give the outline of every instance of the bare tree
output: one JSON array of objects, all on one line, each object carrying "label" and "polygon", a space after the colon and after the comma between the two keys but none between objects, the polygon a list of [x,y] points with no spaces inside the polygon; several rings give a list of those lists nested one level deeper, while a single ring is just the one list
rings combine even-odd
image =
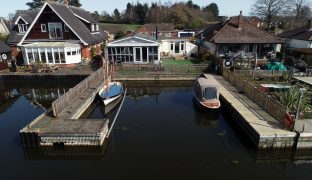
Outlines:
[{"label": "bare tree", "polygon": [[275,17],[276,17],[284,12],[289,6],[289,3],[293,0],[256,0],[254,4],[252,5],[251,9],[252,15],[255,15],[262,18],[266,21],[267,25],[267,29],[269,33],[270,31],[270,29],[271,23]]},{"label": "bare tree", "polygon": [[306,0],[293,0],[291,4],[291,6],[293,9],[291,16],[292,18],[291,25],[291,29],[292,29],[298,26],[302,26],[307,20],[308,19],[310,18],[311,14],[310,3]]}]

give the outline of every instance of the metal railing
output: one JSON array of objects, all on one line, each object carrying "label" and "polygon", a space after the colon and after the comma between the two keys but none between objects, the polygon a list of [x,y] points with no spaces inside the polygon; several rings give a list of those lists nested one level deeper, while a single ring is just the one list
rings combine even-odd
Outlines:
[{"label": "metal railing", "polygon": [[78,98],[96,81],[104,77],[104,73],[103,68],[99,68],[98,70],[93,73],[89,76],[74,87],[72,88],[66,93],[52,103],[53,114],[54,116],[58,116],[65,108],[71,105],[73,101],[74,101]]}]

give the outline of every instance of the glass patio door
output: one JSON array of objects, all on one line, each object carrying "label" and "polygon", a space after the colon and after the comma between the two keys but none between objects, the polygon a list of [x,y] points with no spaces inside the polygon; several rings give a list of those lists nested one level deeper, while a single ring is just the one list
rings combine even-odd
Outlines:
[{"label": "glass patio door", "polygon": [[134,50],[134,62],[142,62],[142,51],[141,47],[135,47]]}]

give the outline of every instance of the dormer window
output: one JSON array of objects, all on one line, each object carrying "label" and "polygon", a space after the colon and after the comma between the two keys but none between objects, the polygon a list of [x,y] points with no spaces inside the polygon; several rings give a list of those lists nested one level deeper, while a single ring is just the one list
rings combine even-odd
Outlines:
[{"label": "dormer window", "polygon": [[27,24],[18,24],[19,33],[26,33],[28,26],[27,28]]},{"label": "dormer window", "polygon": [[91,32],[95,32],[99,31],[99,25],[97,24],[91,24]]}]

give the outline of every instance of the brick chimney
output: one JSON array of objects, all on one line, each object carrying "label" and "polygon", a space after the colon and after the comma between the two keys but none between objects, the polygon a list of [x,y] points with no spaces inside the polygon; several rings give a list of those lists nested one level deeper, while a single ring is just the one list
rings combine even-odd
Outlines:
[{"label": "brick chimney", "polygon": [[312,21],[310,20],[308,20],[308,28],[311,29],[312,29]]},{"label": "brick chimney", "polygon": [[238,29],[241,30],[243,29],[243,22],[244,24],[243,19],[242,11],[240,11],[240,15],[238,17]]}]

